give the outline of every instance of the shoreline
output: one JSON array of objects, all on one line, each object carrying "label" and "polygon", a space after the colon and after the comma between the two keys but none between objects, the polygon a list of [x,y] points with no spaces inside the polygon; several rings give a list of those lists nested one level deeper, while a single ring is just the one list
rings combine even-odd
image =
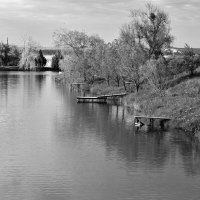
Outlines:
[{"label": "shoreline", "polygon": [[52,68],[46,67],[42,67],[44,68],[33,70],[29,69],[27,70],[19,68],[21,67],[15,66],[2,66],[4,67],[0,67],[0,71],[16,71],[14,72],[19,71],[25,71],[26,72],[31,71],[29,72],[34,71],[39,71],[37,72],[46,71],[58,72],[61,70],[56,70]]},{"label": "shoreline", "polygon": [[[184,131],[188,136],[200,138],[200,113],[198,107],[200,104],[200,95],[195,93],[194,97],[190,94],[187,96],[182,95],[181,90],[182,86],[181,84],[176,86],[177,88],[174,92],[170,91],[175,88],[171,88],[165,93],[170,93],[163,97],[158,94],[154,93],[148,93],[148,89],[143,89],[138,92],[127,92],[127,95],[124,97],[123,106],[129,107],[131,109],[136,111],[137,115],[158,116],[170,117],[173,120],[170,120],[169,125],[172,129]],[[104,87],[99,84],[95,85],[89,85],[89,92],[98,95],[102,95],[115,93],[125,91],[122,87]],[[189,80],[188,87],[193,87],[189,85],[192,85],[191,80]],[[187,87],[186,92],[187,94]]]}]

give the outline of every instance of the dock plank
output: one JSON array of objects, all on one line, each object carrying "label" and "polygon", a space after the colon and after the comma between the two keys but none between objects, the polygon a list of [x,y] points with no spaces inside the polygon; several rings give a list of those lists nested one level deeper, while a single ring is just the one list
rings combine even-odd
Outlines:
[{"label": "dock plank", "polygon": [[100,97],[108,97],[106,98],[111,97],[121,97],[126,95],[126,93],[120,93],[119,94],[115,94],[101,95],[97,96]]},{"label": "dock plank", "polygon": [[140,118],[153,119],[163,119],[170,120],[173,118],[165,117],[161,116],[163,117],[160,116],[150,116],[138,115],[133,116],[136,118]]},{"label": "dock plank", "polygon": [[95,103],[99,103],[97,102],[101,103],[104,102],[102,103],[106,103],[106,102],[108,98],[113,98],[118,97],[120,98],[124,96],[125,95],[127,94],[125,93],[121,93],[119,94],[111,94],[107,95],[91,96],[77,96],[77,102],[86,103],[90,103],[88,102]]}]

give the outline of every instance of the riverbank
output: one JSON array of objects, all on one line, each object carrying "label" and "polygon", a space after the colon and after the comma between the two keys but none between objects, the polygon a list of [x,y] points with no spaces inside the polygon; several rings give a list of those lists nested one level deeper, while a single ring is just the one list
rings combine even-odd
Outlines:
[{"label": "riverbank", "polygon": [[[160,93],[154,90],[147,84],[142,86],[142,88],[137,92],[125,91],[123,86],[119,87],[115,86],[107,86],[105,82],[103,83],[97,83],[87,86],[87,90],[94,95],[101,95],[127,92],[127,95],[124,99],[123,104],[136,112],[137,115],[143,115],[154,116],[169,117],[173,119],[170,122],[170,127],[174,129],[180,129],[191,135],[195,135],[199,137],[200,133],[200,82],[199,75],[193,76],[191,77],[186,74],[178,78],[177,77],[166,84],[167,89],[163,90],[163,94],[161,97]],[[61,76],[59,80],[62,80]]]},{"label": "riverbank", "polygon": [[[183,130],[187,133],[198,136],[200,132],[200,81],[199,77],[189,77],[185,76],[180,78],[180,80],[173,81],[169,84],[169,88],[164,91],[164,95],[162,97],[159,92],[154,91],[147,85],[137,92],[131,92],[125,97],[124,101],[124,105],[129,107],[130,109],[134,109],[136,113],[141,115],[156,116],[163,116],[173,118],[170,122],[170,127],[179,129]],[[107,94],[112,93],[125,92],[124,87],[106,87],[102,84],[103,85],[97,85],[91,86],[90,91],[97,94]],[[178,84],[174,84],[175,81]]]}]

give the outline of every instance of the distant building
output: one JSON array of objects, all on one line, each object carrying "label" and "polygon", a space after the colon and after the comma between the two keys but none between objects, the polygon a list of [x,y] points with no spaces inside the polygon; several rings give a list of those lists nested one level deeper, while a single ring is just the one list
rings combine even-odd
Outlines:
[{"label": "distant building", "polygon": [[55,55],[44,55],[44,56],[47,60],[46,67],[51,67],[52,59],[52,57]]},{"label": "distant building", "polygon": [[182,55],[182,52],[177,48],[172,48],[174,47],[166,49],[165,49],[164,53],[164,57],[167,58],[176,56],[181,55]]}]

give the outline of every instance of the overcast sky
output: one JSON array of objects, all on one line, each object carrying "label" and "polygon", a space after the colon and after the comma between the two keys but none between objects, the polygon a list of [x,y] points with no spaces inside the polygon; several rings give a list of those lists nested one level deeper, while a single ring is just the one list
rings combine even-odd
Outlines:
[{"label": "overcast sky", "polygon": [[[66,28],[72,30],[76,30],[83,31],[89,34],[97,34],[108,42],[118,37],[120,28],[123,24],[129,21],[130,9],[144,8],[146,0],[0,0],[0,41],[5,42],[8,36],[10,43],[21,44],[25,36],[32,36],[32,38],[44,46],[53,46],[52,32],[61,28]],[[152,2],[163,9],[169,14],[171,22],[172,33],[175,37],[174,46],[183,47],[186,42],[193,47],[200,47],[200,0],[152,0]]]}]

